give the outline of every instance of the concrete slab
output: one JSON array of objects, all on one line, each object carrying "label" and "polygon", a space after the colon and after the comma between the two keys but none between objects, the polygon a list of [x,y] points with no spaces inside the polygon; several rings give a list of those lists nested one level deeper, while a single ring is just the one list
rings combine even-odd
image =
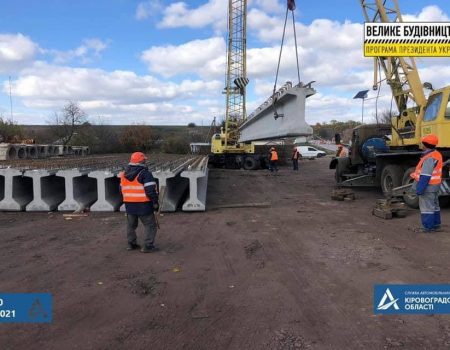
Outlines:
[{"label": "concrete slab", "polygon": [[206,197],[207,193],[208,173],[208,157],[206,157],[195,167],[182,172],[180,177],[186,177],[189,181],[189,194],[187,199],[183,205],[182,208],[183,211],[206,211]]},{"label": "concrete slab", "polygon": [[122,203],[122,196],[120,192],[120,180],[117,176],[117,174],[109,171],[96,171],[89,173],[89,177],[96,179],[97,183],[97,200],[90,208],[91,211],[117,211],[120,207]]},{"label": "concrete slab", "polygon": [[56,171],[38,170],[25,171],[24,176],[32,178],[33,184],[33,199],[26,207],[26,211],[52,211],[57,210],[59,204],[62,203],[65,198],[65,183],[64,178],[55,175]]},{"label": "concrete slab", "polygon": [[185,168],[180,169],[172,171],[167,170],[154,172],[153,175],[158,181],[159,194],[160,198],[161,212],[175,212],[177,209],[182,198],[187,190],[189,184],[189,180],[180,176],[181,171]]},{"label": "concrete slab", "polygon": [[2,175],[0,175],[0,200],[1,202],[4,198],[5,194],[5,177]]},{"label": "concrete slab", "polygon": [[309,85],[305,86],[302,84],[295,86],[288,82],[280,89],[276,92],[275,99],[276,101],[274,109],[273,97],[270,98],[249,115],[248,119],[240,126],[241,135],[239,141],[243,142],[287,137],[308,136],[312,135],[312,128],[306,123],[305,116],[305,100],[317,92]]},{"label": "concrete slab", "polygon": [[58,206],[58,210],[63,211],[81,211],[91,206],[98,199],[97,194],[97,183],[96,179],[88,177],[88,171],[81,171],[74,169],[70,170],[61,170],[56,173],[57,176],[64,177],[65,183],[66,199]]},{"label": "concrete slab", "polygon": [[6,143],[0,143],[0,160],[12,160],[17,159],[17,153],[16,149],[13,145]]},{"label": "concrete slab", "polygon": [[4,168],[6,169],[0,169],[0,176],[4,178],[4,191],[3,198],[0,202],[0,211],[23,211],[28,204],[33,200],[33,184],[32,179],[23,176],[23,172],[16,169]]}]

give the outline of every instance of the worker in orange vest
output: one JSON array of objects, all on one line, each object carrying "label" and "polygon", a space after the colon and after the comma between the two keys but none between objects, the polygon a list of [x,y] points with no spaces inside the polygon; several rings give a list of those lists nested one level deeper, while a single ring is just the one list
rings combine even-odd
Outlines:
[{"label": "worker in orange vest", "polygon": [[278,169],[278,165],[277,167],[278,161],[278,154],[275,148],[273,147],[271,147],[269,155],[269,169],[271,172],[276,171],[277,173]]},{"label": "worker in orange vest", "polygon": [[145,234],[144,245],[140,252],[149,253],[157,250],[154,244],[157,231],[157,223],[153,212],[159,209],[157,184],[152,174],[145,164],[147,157],[141,152],[136,152],[131,155],[129,164],[124,171],[120,173],[120,184],[127,215],[127,237],[128,243],[127,250],[135,250],[141,248],[137,241],[136,231],[139,219],[143,225]]},{"label": "worker in orange vest", "polygon": [[347,157],[348,155],[347,151],[342,144],[339,144],[338,147],[336,155],[336,157]]},{"label": "worker in orange vest", "polygon": [[424,147],[424,151],[420,160],[415,170],[410,176],[414,179],[413,188],[419,197],[419,204],[421,215],[421,219],[422,227],[419,231],[426,232],[432,232],[440,229],[441,221],[439,202],[438,197],[440,186],[442,182],[442,175],[443,161],[441,153],[435,149],[439,142],[438,137],[430,133],[421,140]]}]

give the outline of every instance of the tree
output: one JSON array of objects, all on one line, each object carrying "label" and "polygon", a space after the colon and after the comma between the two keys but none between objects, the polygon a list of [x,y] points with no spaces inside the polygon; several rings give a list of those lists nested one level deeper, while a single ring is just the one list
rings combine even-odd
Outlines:
[{"label": "tree", "polygon": [[374,117],[377,124],[386,124],[391,125],[391,120],[394,115],[391,111],[387,110],[385,110],[379,114],[374,116]]},{"label": "tree", "polygon": [[14,121],[4,119],[1,115],[0,118],[0,142],[20,142],[24,137],[24,133],[22,127],[13,122]]},{"label": "tree", "polygon": [[190,122],[190,124],[189,122],[187,126],[190,128],[192,128],[196,127],[196,124],[194,122]]},{"label": "tree", "polygon": [[73,137],[73,136],[77,134],[77,130],[83,125],[87,123],[87,115],[79,106],[76,102],[71,101],[63,107],[60,113],[56,112],[55,113],[52,120],[51,119],[50,124],[55,125],[54,132],[55,136],[59,138],[56,140],[64,145],[69,144]]},{"label": "tree", "polygon": [[134,125],[130,126],[126,126],[122,131],[119,136],[119,142],[125,152],[143,151],[144,152],[151,148],[152,138],[151,140],[152,135],[151,128],[145,125]]}]

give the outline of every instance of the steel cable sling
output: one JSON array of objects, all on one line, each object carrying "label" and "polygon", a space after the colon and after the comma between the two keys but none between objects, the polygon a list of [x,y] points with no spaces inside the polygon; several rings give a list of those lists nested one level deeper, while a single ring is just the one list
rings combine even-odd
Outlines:
[{"label": "steel cable sling", "polygon": [[276,92],[276,88],[278,80],[281,61],[286,31],[286,27],[288,19],[288,14],[290,10],[292,14],[292,20],[294,37],[295,45],[296,59],[298,80],[298,84],[300,84],[300,71],[298,51],[297,38],[296,32],[295,17],[294,12],[296,8],[295,0],[287,0],[287,4],[284,24],[281,44],[276,73],[275,81],[273,89],[272,100],[272,104],[274,111],[274,118],[277,119],[280,117],[283,117],[283,115],[278,114],[276,107],[277,99]]}]

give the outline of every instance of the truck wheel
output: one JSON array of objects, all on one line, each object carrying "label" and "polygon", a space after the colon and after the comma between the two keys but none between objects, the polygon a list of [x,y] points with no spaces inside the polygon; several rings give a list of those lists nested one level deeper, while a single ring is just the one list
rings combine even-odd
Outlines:
[{"label": "truck wheel", "polygon": [[[404,202],[410,207],[416,209],[419,207],[419,199],[417,195],[413,192],[407,192],[403,197]],[[410,184],[414,182],[414,181],[410,176],[410,174],[414,172],[416,168],[412,167],[406,170],[403,177],[402,182],[402,186]]]},{"label": "truck wheel", "polygon": [[247,157],[246,157],[244,161],[243,168],[246,170],[256,170],[259,168],[259,164],[257,160],[254,158],[249,156]]},{"label": "truck wheel", "polygon": [[384,167],[384,168],[381,175],[381,186],[383,193],[388,193],[394,188],[402,186],[403,171],[401,167],[397,165],[388,165]]}]

